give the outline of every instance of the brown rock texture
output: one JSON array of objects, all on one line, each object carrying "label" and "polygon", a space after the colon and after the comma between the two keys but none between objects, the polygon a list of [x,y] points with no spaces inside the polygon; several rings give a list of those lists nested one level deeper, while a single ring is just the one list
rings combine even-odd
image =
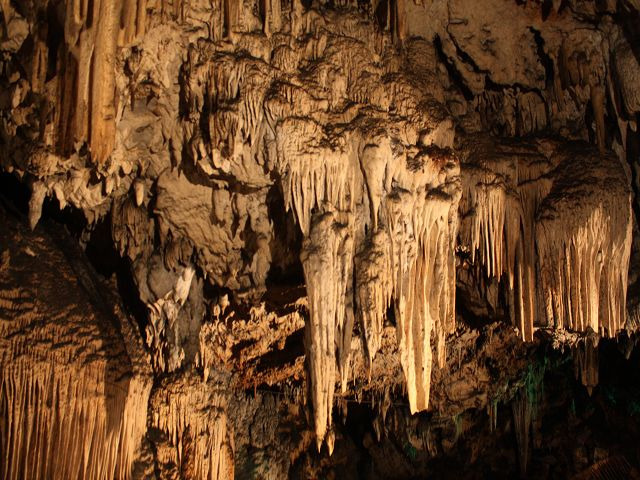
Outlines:
[{"label": "brown rock texture", "polygon": [[[384,459],[385,438],[404,438],[408,459],[416,449],[434,458],[451,453],[466,428],[473,429],[470,412],[488,412],[494,431],[499,402],[510,403],[521,475],[525,473],[536,443],[538,399],[548,362],[535,369],[532,357],[548,345],[572,353],[578,378],[592,393],[599,381],[599,339],[632,338],[638,321],[637,218],[640,163],[640,6],[637,1],[389,0],[0,0],[0,170],[2,183],[0,221],[0,468],[5,478],[272,478],[313,476],[346,458],[350,447]],[[369,405],[374,436],[352,446],[337,419],[348,422],[351,405]],[[391,455],[399,470],[380,476],[425,474]]]},{"label": "brown rock texture", "polygon": [[146,414],[152,379],[146,356],[136,330],[118,304],[111,286],[98,282],[88,266],[73,256],[79,253],[71,249],[60,251],[54,242],[70,240],[30,232],[26,227],[3,215],[3,228],[0,239],[3,262],[0,272],[2,324],[0,387],[0,442],[2,453],[0,465],[3,478],[129,478],[146,430]]}]

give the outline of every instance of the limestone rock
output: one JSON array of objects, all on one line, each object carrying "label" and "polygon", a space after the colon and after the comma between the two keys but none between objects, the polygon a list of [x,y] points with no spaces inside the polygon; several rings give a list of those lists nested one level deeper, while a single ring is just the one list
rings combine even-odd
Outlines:
[{"label": "limestone rock", "polygon": [[[596,340],[635,328],[637,311],[627,312],[627,292],[638,292],[631,248],[639,243],[630,199],[639,189],[638,1],[394,0],[36,0],[0,2],[0,207],[16,217],[1,217],[0,274],[6,291],[0,325],[2,390],[2,470],[7,478],[108,478],[158,474],[164,478],[228,478],[236,472],[248,476],[320,476],[313,462],[339,461],[352,446],[335,419],[348,416],[350,402],[371,402],[372,433],[363,444],[373,453],[389,431],[404,431],[408,454],[419,448],[435,457],[452,449],[468,427],[467,410],[488,411],[496,428],[497,398],[516,401],[513,411],[523,473],[530,457],[529,436],[537,431],[530,407],[518,394],[529,350],[545,342],[576,347],[574,353],[585,386],[596,386]],[[85,248],[63,258],[46,236],[52,220],[63,223],[72,234],[60,242]],[[107,278],[94,282],[72,269],[89,258]],[[416,432],[425,409],[440,432]],[[115,314],[114,283],[127,309]],[[405,413],[388,414],[396,402],[406,403]],[[70,454],[60,461],[54,449],[66,448]],[[253,427],[246,435],[230,425]],[[321,454],[307,454],[314,442]],[[155,388],[148,404],[151,374]]]},{"label": "limestone rock", "polygon": [[3,213],[0,242],[8,260],[0,273],[0,314],[2,319],[0,356],[0,442],[2,453],[0,464],[3,478],[131,478],[133,465],[139,453],[146,430],[146,411],[152,380],[148,359],[140,342],[139,334],[116,301],[116,294],[98,280],[96,275],[73,248],[58,249],[55,242],[69,242],[68,237],[32,233]]}]

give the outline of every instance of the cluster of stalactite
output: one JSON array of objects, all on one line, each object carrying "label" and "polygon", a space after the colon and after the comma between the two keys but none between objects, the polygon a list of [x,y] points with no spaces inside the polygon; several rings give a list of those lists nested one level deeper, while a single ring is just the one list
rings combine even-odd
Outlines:
[{"label": "cluster of stalactite", "polygon": [[199,376],[186,374],[180,377],[166,377],[159,388],[155,389],[150,399],[151,425],[166,434],[166,439],[156,442],[155,448],[158,462],[169,477],[223,480],[234,478],[233,443],[228,424],[226,411],[228,387],[223,381],[213,379],[203,382]]},{"label": "cluster of stalactite", "polygon": [[151,374],[140,339],[133,326],[117,304],[106,307],[87,273],[70,267],[64,255],[49,246],[48,238],[28,235],[24,227],[4,222],[0,243],[3,249],[3,264],[0,269],[0,434],[0,473],[6,479],[90,478],[99,479],[129,479],[146,429],[146,414],[151,385]]},{"label": "cluster of stalactite", "polygon": [[462,244],[468,248],[472,262],[482,266],[481,275],[503,281],[508,294],[508,311],[524,340],[533,340],[534,320],[539,325],[585,332],[589,329],[602,335],[613,337],[625,326],[627,277],[631,246],[632,210],[628,175],[623,164],[613,155],[603,155],[583,142],[556,144],[548,140],[544,145],[514,146],[485,140],[471,143],[463,164],[464,191],[461,212],[464,218],[461,233]]},{"label": "cluster of stalactite", "polygon": [[[439,366],[446,365],[446,337],[455,331],[456,250],[465,250],[479,284],[499,281],[506,292],[507,312],[525,340],[532,340],[536,325],[614,336],[624,325],[632,221],[630,179],[620,160],[627,156],[627,132],[635,132],[640,102],[635,86],[640,75],[637,59],[619,29],[605,25],[589,38],[552,2],[553,19],[572,33],[542,40],[539,6],[491,1],[497,10],[536,12],[532,27],[516,14],[523,54],[517,63],[510,48],[488,52],[484,45],[509,43],[514,35],[499,24],[485,29],[481,49],[467,30],[492,12],[466,0],[448,1],[447,27],[439,31],[424,19],[440,10],[402,0],[322,2],[283,1],[69,0],[57,6],[37,1],[31,16],[3,2],[4,23],[15,39],[2,45],[13,59],[29,34],[33,37],[31,71],[3,63],[2,74],[10,88],[3,103],[2,135],[16,152],[0,157],[0,165],[30,182],[29,224],[36,227],[48,195],[84,211],[89,225],[109,215],[113,244],[128,262],[141,301],[147,306],[146,344],[155,373],[162,376],[201,362],[206,384],[212,358],[199,333],[205,316],[204,281],[232,292],[264,291],[272,267],[289,268],[296,234],[302,236],[300,257],[308,296],[309,317],[305,323],[305,359],[317,444],[333,443],[331,427],[336,382],[344,393],[351,378],[352,335],[356,322],[361,326],[369,369],[381,345],[388,310],[393,308],[398,352],[412,413],[428,409],[434,349]],[[191,475],[220,478],[233,462],[218,452],[229,442],[223,400],[177,382],[156,393],[154,426],[169,435],[165,462],[183,466]],[[114,445],[93,457],[107,475],[126,476],[128,467]],[[538,138],[529,143],[495,137],[539,133],[546,128],[585,140],[593,133],[592,145]],[[32,390],[20,375],[7,398],[18,411]],[[108,385],[102,366],[90,366],[80,390]],[[203,329],[221,344],[215,357],[226,359],[223,322],[218,314],[216,326]],[[96,408],[95,435],[112,435]],[[614,115],[622,137],[608,138],[606,124]],[[23,25],[43,16],[50,19],[31,33]],[[217,408],[191,415],[198,402],[209,402]],[[75,464],[51,474],[78,476]],[[287,212],[293,212],[296,232],[287,231]],[[69,418],[76,418],[86,405],[79,401]],[[12,457],[5,463],[14,469],[25,459]],[[487,289],[487,301],[496,305],[500,299]],[[17,357],[7,364],[22,375]],[[35,442],[47,441],[35,426]],[[103,470],[85,475],[97,479]],[[602,32],[613,34],[608,45]]]},{"label": "cluster of stalactite", "polygon": [[[200,58],[211,53],[206,49],[192,55],[189,75],[185,80],[188,102],[196,120],[209,110],[207,138],[193,137],[200,146],[193,153],[196,162],[220,164],[224,170],[251,169],[249,159],[275,167],[286,208],[293,211],[304,238],[301,257],[309,298],[309,315],[305,337],[311,397],[319,446],[329,430],[337,375],[343,392],[349,380],[351,337],[356,317],[363,323],[370,363],[378,349],[387,308],[393,303],[398,321],[398,343],[413,412],[428,408],[431,370],[432,334],[436,341],[440,364],[445,360],[444,337],[454,329],[455,241],[457,233],[457,206],[461,195],[457,157],[449,150],[453,142],[452,122],[436,97],[412,84],[403,70],[384,91],[384,69],[375,63],[378,42],[357,41],[352,37],[327,37],[312,24],[303,26],[309,34],[295,51],[285,44],[274,49],[269,64],[219,53],[214,64],[203,64]],[[313,71],[301,74],[298,69],[302,58],[298,51],[309,51],[317,61]],[[290,25],[292,33],[300,29],[299,18],[312,19],[310,13],[298,18],[293,10]],[[339,18],[337,28],[356,28]],[[396,114],[387,113],[389,103],[396,103]],[[369,264],[367,258],[379,256],[379,263]],[[357,38],[375,37],[365,30]],[[357,102],[350,110],[343,111],[348,102]],[[294,75],[285,79],[282,70]],[[208,84],[208,92],[197,85]],[[332,128],[342,122],[344,128]]]}]

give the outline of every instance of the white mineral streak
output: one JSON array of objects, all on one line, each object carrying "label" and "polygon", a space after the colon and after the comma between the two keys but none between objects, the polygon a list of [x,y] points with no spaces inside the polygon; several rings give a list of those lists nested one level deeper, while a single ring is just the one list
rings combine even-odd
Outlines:
[{"label": "white mineral streak", "polygon": [[316,439],[319,450],[330,425],[336,377],[336,356],[337,330],[343,327],[345,320],[345,303],[347,287],[352,277],[353,241],[347,224],[341,222],[340,214],[328,212],[313,217],[309,234],[304,240],[301,258],[307,287],[310,318],[305,327],[305,342],[312,402],[314,410]]},{"label": "white mineral streak", "polygon": [[552,190],[541,206],[536,225],[536,243],[538,255],[543,313],[549,326],[585,332],[589,328],[601,335],[612,337],[625,325],[627,278],[632,236],[631,193],[623,166],[614,155],[602,156],[583,146],[580,148],[565,148],[556,153],[560,164]]},{"label": "white mineral streak", "polygon": [[233,445],[232,434],[228,427],[226,410],[227,404],[226,388],[224,383],[217,383],[212,379],[203,383],[196,374],[185,374],[178,378],[167,377],[153,392],[150,400],[151,424],[165,433],[168,437],[168,444],[160,444],[157,448],[158,463],[168,465],[174,464],[178,469],[176,478],[189,478],[209,480],[230,480],[234,478]]}]

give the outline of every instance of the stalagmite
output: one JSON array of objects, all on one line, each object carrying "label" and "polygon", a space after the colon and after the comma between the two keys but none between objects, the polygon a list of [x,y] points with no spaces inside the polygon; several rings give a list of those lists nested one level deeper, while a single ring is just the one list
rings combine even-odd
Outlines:
[{"label": "stalagmite", "polygon": [[345,300],[347,285],[352,277],[353,241],[347,224],[341,222],[340,214],[327,212],[313,218],[309,235],[304,242],[301,257],[309,299],[310,318],[305,327],[305,340],[311,395],[314,411],[316,439],[319,451],[331,422],[336,372],[336,331],[345,324]]}]

